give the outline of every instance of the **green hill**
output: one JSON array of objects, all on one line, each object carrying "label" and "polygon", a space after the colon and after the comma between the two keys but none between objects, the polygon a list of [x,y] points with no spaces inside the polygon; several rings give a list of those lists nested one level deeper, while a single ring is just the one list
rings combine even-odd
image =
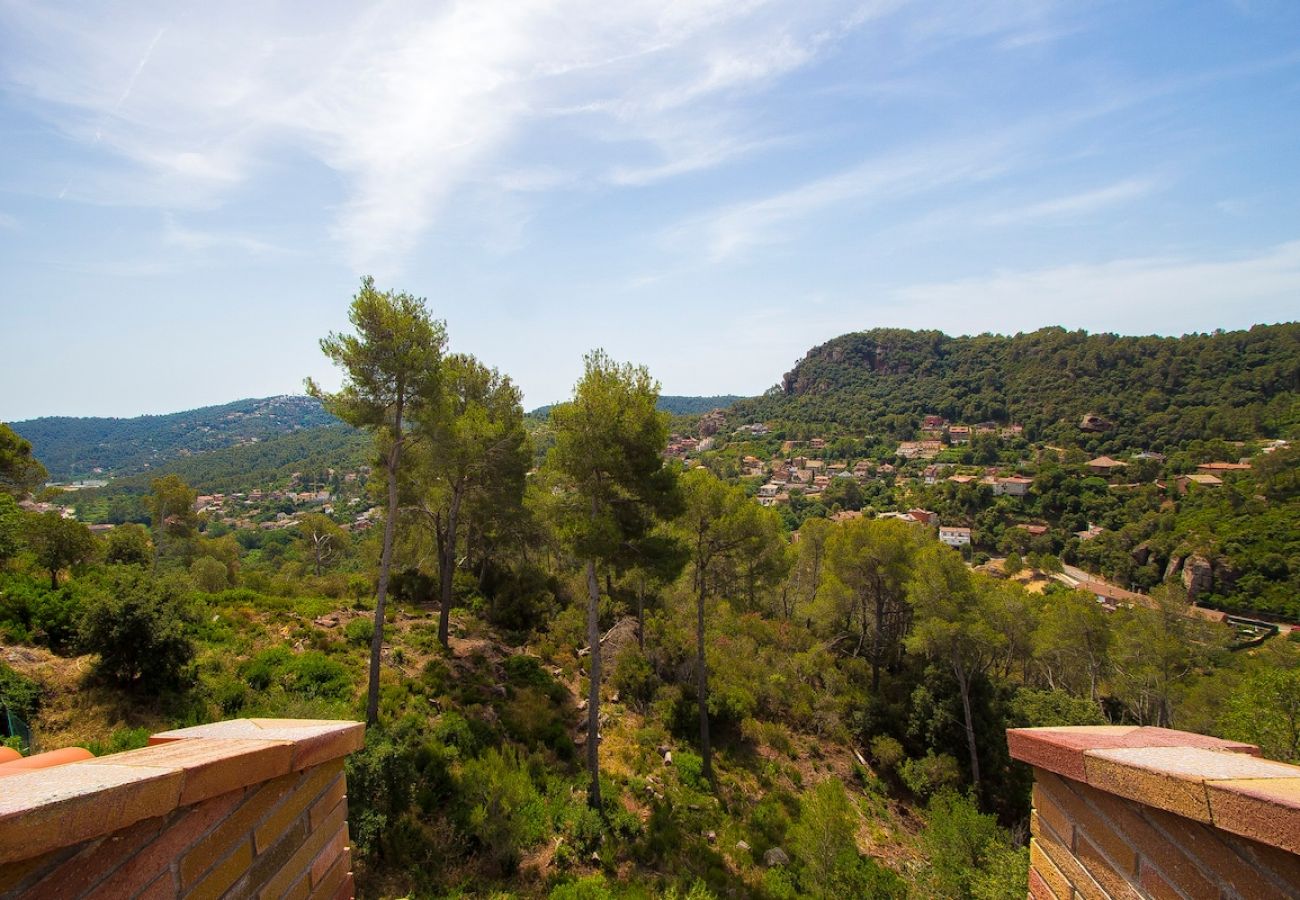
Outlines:
[{"label": "green hill", "polygon": [[[712,396],[659,396],[658,410],[674,415],[696,415],[720,408],[725,409],[743,398],[738,395],[716,395]],[[554,404],[548,404],[537,408],[528,413],[529,416],[541,419],[547,418],[551,409]]]},{"label": "green hill", "polygon": [[[739,401],[733,408],[735,420],[762,421],[909,437],[924,414],[938,414],[953,422],[1014,421],[1024,425],[1029,438],[1097,446],[1112,443],[1160,448],[1196,439],[1280,436],[1300,424],[1300,323],[1255,326],[1249,330],[1169,337],[1136,337],[1049,328],[1026,334],[950,337],[938,331],[879,329],[843,335],[810,350],[778,384],[761,397]],[[1087,414],[1099,416],[1110,426],[1091,432],[1082,431],[1079,424]]]},{"label": "green hill", "polygon": [[97,475],[123,475],[152,469],[172,459],[251,442],[304,429],[337,424],[337,420],[323,409],[318,400],[304,396],[282,396],[248,400],[168,414],[123,418],[47,417],[12,423],[12,429],[32,443],[36,455],[47,468],[53,481]]}]

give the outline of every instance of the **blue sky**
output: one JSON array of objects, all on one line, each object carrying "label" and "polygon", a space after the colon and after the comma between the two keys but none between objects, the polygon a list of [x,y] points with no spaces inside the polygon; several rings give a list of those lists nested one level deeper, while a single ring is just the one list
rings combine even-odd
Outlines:
[{"label": "blue sky", "polygon": [[1049,324],[1117,332],[1174,334],[1298,319],[1300,296],[1300,3],[1290,0],[1219,2],[850,2],[466,0],[462,3],[70,3],[0,1],[0,308],[4,336],[0,420],[51,414],[136,415],[300,390],[304,375],[335,383],[316,340],[340,327],[361,274],[423,296],[448,325],[452,344],[513,375],[531,406],[566,397],[590,347],[648,365],[668,394],[755,393],[771,386],[808,347],[842,333],[882,325],[939,328],[951,334],[1026,331]]}]

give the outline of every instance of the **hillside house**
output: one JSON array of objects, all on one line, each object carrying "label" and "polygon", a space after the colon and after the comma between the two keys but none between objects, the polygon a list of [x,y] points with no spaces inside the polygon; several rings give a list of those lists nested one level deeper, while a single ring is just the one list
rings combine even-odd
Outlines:
[{"label": "hillside house", "polygon": [[1197,465],[1198,472],[1219,475],[1232,472],[1247,471],[1251,470],[1251,465],[1247,462],[1240,462],[1236,463],[1226,462],[1208,462]]},{"label": "hillside house", "polygon": [[819,437],[817,438],[813,438],[808,441],[809,448],[813,450],[821,450],[825,449],[826,445],[825,439]]},{"label": "hillside house", "polygon": [[970,527],[940,525],[938,532],[939,541],[947,545],[953,547],[967,546],[971,543],[972,531]]},{"label": "hillside house", "polygon": [[963,425],[953,425],[948,428],[948,435],[949,443],[953,445],[958,445],[969,444],[971,437],[971,427]]},{"label": "hillside house", "polygon": [[1021,523],[1014,526],[1018,529],[1024,530],[1032,536],[1036,537],[1046,535],[1050,527],[1044,524],[1030,523]]},{"label": "hillside house", "polygon": [[1088,469],[1095,474],[1106,477],[1126,466],[1123,462],[1115,460],[1107,456],[1101,456],[1087,462]]},{"label": "hillside house", "polygon": [[908,511],[908,516],[914,521],[923,524],[937,524],[937,515],[931,511],[919,508],[914,508]]},{"label": "hillside house", "polygon": [[922,425],[923,428],[932,429],[941,429],[947,424],[947,420],[941,416],[937,415],[927,415],[923,418]]},{"label": "hillside house", "polygon": [[1025,497],[1033,482],[1032,478],[1016,475],[996,478],[993,485],[993,492],[995,496],[1002,496]]}]

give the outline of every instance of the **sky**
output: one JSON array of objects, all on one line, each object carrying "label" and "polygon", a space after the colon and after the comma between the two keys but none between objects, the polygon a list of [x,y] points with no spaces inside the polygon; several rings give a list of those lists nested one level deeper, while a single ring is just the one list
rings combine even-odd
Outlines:
[{"label": "sky", "polygon": [[0,2],[0,421],[48,415],[141,415],[302,390],[304,376],[338,385],[317,341],[347,326],[346,308],[363,275],[422,297],[448,328],[451,345],[513,376],[531,407],[568,397],[589,348],[648,366],[667,394],[761,393],[810,348],[842,333],[881,326],[938,328],[950,334],[1014,333],[1051,325],[1133,334],[1177,334],[1300,319],[1300,3],[1290,0],[848,2],[497,0],[454,2]]}]

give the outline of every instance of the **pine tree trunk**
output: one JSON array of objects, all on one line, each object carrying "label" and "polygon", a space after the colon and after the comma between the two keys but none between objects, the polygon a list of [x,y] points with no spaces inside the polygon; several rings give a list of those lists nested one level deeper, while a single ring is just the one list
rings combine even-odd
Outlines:
[{"label": "pine tree trunk", "polygon": [[959,663],[954,663],[954,671],[957,676],[963,708],[973,787],[976,798],[980,796],[981,779],[970,695],[970,687],[969,676],[964,667]]},{"label": "pine tree trunk", "polygon": [[392,558],[398,502],[397,471],[400,460],[401,445],[400,441],[392,448],[388,470],[388,508],[386,517],[370,657],[367,705],[367,725],[374,725],[378,722],[380,666],[385,618],[385,610]]},{"label": "pine tree trunk", "polygon": [[707,672],[705,649],[705,597],[703,573],[698,573],[696,638],[697,698],[699,713],[702,766],[702,774],[712,785],[714,777],[711,759],[711,746],[708,707],[708,695]]},{"label": "pine tree trunk", "polygon": [[589,657],[589,679],[587,741],[587,763],[591,783],[588,795],[589,806],[598,810],[602,809],[599,778],[599,712],[601,677],[601,653],[599,623],[599,586],[594,559],[587,560],[588,603],[587,631],[590,650]]},{"label": "pine tree trunk", "polygon": [[440,535],[439,548],[440,603],[438,639],[444,648],[449,648],[449,620],[452,603],[453,583],[457,542],[458,514],[461,497],[460,489],[454,492],[448,511],[447,525],[444,533]]}]

